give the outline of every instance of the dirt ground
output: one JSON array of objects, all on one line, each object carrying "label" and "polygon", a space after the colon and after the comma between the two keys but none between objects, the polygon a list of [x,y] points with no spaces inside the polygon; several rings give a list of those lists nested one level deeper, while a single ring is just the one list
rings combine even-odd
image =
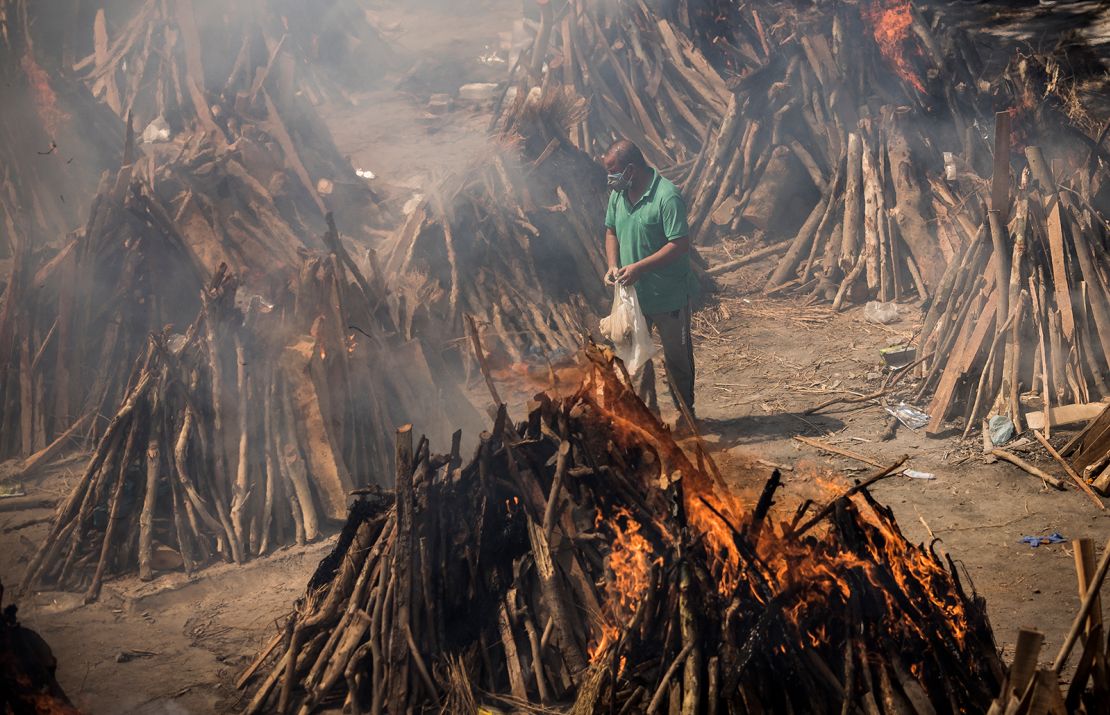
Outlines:
[{"label": "dirt ground", "polygon": [[[716,457],[741,490],[757,490],[771,470],[756,461],[786,465],[782,502],[827,494],[829,482],[843,484],[870,467],[802,445],[794,436],[816,437],[885,463],[907,453],[911,468],[936,475],[934,479],[891,478],[875,486],[873,494],[894,509],[904,533],[915,543],[937,537],[987,603],[998,642],[1009,658],[1018,627],[1034,626],[1046,633],[1046,661],[1062,641],[1078,603],[1070,544],[1030,547],[1020,537],[1059,532],[1069,539],[1088,536],[1101,545],[1110,531],[1110,518],[1075,490],[1055,491],[1007,464],[985,464],[976,440],[964,445],[955,435],[937,440],[901,427],[893,441],[878,442],[888,415],[876,401],[803,414],[806,409],[832,397],[872,393],[884,378],[878,349],[910,338],[921,317],[916,305],[902,305],[900,321],[888,327],[867,323],[858,307],[839,313],[792,299],[769,300],[758,296],[770,262],[723,276],[721,293],[695,319],[698,410]],[[234,680],[271,637],[335,537],[302,547],[288,548],[242,567],[216,565],[189,581],[182,573],[145,583],[129,578],[106,583],[100,602],[83,607],[80,594],[41,592],[22,598],[21,619],[44,636],[60,660],[59,680],[76,705],[91,713],[203,713],[232,710],[241,702]],[[331,108],[325,113],[338,142],[357,167],[375,171],[382,181],[418,187],[432,175],[464,167],[484,150],[487,116],[482,107],[460,106],[448,115],[429,115],[427,95],[465,83],[497,79],[505,69],[479,60],[519,16],[519,1],[489,0],[444,13],[425,2],[380,2],[375,9],[389,39],[399,45],[398,67],[424,63],[417,72],[393,69],[385,80],[355,97],[356,106]],[[48,508],[0,511],[0,576],[7,585],[18,581],[32,552],[47,531]],[[81,461],[75,457],[26,487],[31,499],[61,498],[79,475]],[[744,249],[738,243],[705,250],[711,264]]]}]

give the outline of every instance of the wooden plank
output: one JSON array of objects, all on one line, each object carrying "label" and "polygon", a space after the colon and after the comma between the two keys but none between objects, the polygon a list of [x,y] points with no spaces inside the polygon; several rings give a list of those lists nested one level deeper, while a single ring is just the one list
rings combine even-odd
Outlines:
[{"label": "wooden plank", "polygon": [[[1102,402],[1095,403],[1063,405],[1050,409],[1050,426],[1068,425],[1087,421],[1099,416],[1108,406]],[[1044,416],[1042,411],[1024,413],[1024,417],[1029,429],[1044,429]]]},{"label": "wooden plank", "polygon": [[1060,311],[1063,330],[1065,336],[1069,342],[1073,340],[1075,325],[1070,286],[1068,279],[1065,260],[1065,252],[1062,221],[1060,214],[1060,202],[1056,201],[1047,218],[1048,239],[1054,287],[1057,305]]},{"label": "wooden plank", "polygon": [[986,338],[994,321],[987,317],[997,312],[997,294],[993,293],[980,313],[974,327],[969,332],[966,321],[953,348],[951,358],[942,375],[928,410],[930,420],[926,428],[926,435],[939,433],[942,427],[959,381],[968,371],[986,342]]},{"label": "wooden plank", "polygon": [[996,122],[994,144],[993,170],[991,188],[991,209],[999,212],[999,222],[1003,228],[1008,224],[1009,216],[1010,176],[1010,115],[1008,111],[996,112]]},{"label": "wooden plank", "polygon": [[342,458],[342,454],[329,427],[331,417],[321,403],[319,391],[310,373],[310,364],[316,357],[315,340],[307,338],[286,348],[282,360],[289,383],[296,424],[310,476],[316,485],[324,513],[331,519],[344,519],[347,513],[347,496],[355,488],[352,479]]}]

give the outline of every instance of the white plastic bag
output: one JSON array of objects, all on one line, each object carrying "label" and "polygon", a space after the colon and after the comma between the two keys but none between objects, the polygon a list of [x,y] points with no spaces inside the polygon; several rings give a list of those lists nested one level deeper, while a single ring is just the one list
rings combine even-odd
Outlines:
[{"label": "white plastic bag", "polygon": [[656,349],[646,322],[639,305],[635,288],[618,285],[614,287],[614,295],[611,313],[600,321],[600,330],[603,335],[614,343],[617,356],[621,359],[630,374],[634,374],[653,357]]}]

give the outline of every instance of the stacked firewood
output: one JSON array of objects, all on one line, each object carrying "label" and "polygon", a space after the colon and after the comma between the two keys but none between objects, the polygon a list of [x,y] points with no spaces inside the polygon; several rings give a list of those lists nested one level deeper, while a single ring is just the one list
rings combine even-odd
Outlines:
[{"label": "stacked firewood", "polygon": [[[965,435],[989,414],[1009,417],[1019,432],[1035,420],[1024,408],[1028,403],[1047,431],[1059,421],[1055,414],[1062,406],[1091,402],[1110,393],[1106,380],[1110,350],[1110,292],[1106,283],[1110,217],[1107,189],[1108,167],[1092,150],[1092,161],[1078,166],[1061,161],[1069,155],[1051,156],[1032,145],[1026,148],[1011,201],[1009,150],[1003,146],[988,214],[974,240],[948,268],[938,286],[920,334],[920,353],[928,358],[918,396],[931,395],[929,432],[939,432],[948,418],[962,419]],[[1000,142],[1005,146],[1009,135],[1002,115]]]},{"label": "stacked firewood", "polygon": [[908,2],[875,0],[820,8],[790,20],[791,39],[775,45],[775,58],[764,67],[740,80],[722,124],[684,188],[692,198],[691,222],[697,236],[710,240],[717,231],[755,233],[772,242],[782,241],[783,254],[764,287],[768,294],[790,289],[806,291],[837,306],[874,297],[886,301],[911,295],[927,299],[949,260],[971,239],[961,222],[946,222],[943,231],[934,224],[956,202],[954,188],[934,180],[945,167],[944,150],[970,162],[986,148],[974,125],[988,99],[978,88],[980,62],[967,36],[927,19]]},{"label": "stacked firewood", "polygon": [[566,139],[566,127],[580,119],[584,106],[568,92],[535,93],[519,97],[506,113],[513,120],[491,139],[493,151],[475,167],[432,186],[390,240],[383,266],[396,302],[404,333],[462,337],[465,314],[476,316],[486,327],[491,346],[518,363],[528,353],[574,352],[583,331],[588,332],[595,312],[604,301],[604,263],[601,231],[605,197],[603,169]]},{"label": "stacked firewood", "polygon": [[683,188],[689,202],[692,233],[703,244],[721,234],[754,233],[780,246],[764,255],[783,254],[764,288],[769,293],[799,288],[838,305],[872,296],[887,300],[913,295],[926,298],[948,262],[971,240],[964,222],[946,221],[942,231],[933,224],[957,205],[956,190],[927,176],[944,168],[943,149],[971,163],[986,149],[974,123],[989,100],[979,87],[981,64],[970,39],[900,0],[865,0],[857,4],[823,5],[806,11],[782,2],[754,8],[707,2],[683,2],[673,18],[655,13],[643,3],[574,4],[557,16],[543,15],[531,53],[521,58],[520,86],[570,87],[590,100],[590,112],[571,135],[577,144],[595,152],[617,137],[631,138]]},{"label": "stacked firewood", "polygon": [[[57,662],[48,644],[34,631],[21,625],[17,618],[17,606],[9,603],[0,613],[0,691],[3,695],[3,704],[7,713],[34,713],[44,715],[79,715],[79,711],[73,707],[55,677]],[[0,607],[3,603],[4,589],[0,583]]]},{"label": "stacked firewood", "polygon": [[[0,344],[9,367],[0,377],[1,413],[4,427],[0,455],[29,454],[44,448],[74,425],[85,425],[94,415],[109,415],[122,398],[130,367],[145,345],[148,334],[168,325],[186,325],[197,311],[199,290],[222,262],[256,282],[299,263],[297,252],[313,234],[297,205],[310,201],[304,187],[289,183],[290,175],[281,164],[281,154],[265,133],[249,131],[228,147],[199,132],[153,148],[144,156],[129,126],[122,166],[102,183],[84,229],[54,255],[24,252],[14,265],[0,310]],[[99,436],[103,421],[91,421],[92,435]]]},{"label": "stacked firewood", "polygon": [[[116,1],[97,11],[93,25],[94,51],[75,65],[92,92],[122,117],[133,116],[137,130],[157,138],[159,130],[171,137],[182,133],[199,136],[219,147],[235,146],[242,136],[265,134],[267,145],[259,158],[285,168],[289,186],[266,185],[267,190],[304,196],[297,209],[322,225],[324,211],[334,210],[343,224],[358,228],[368,221],[360,210],[376,203],[370,189],[338,151],[313,105],[322,102],[320,78],[302,52],[309,37],[286,30],[287,20],[265,3],[226,4],[211,0],[186,0],[169,4],[160,0],[143,0],[136,7]],[[253,161],[247,162],[252,174],[270,173]],[[108,35],[107,25],[121,27],[113,38]]]},{"label": "stacked firewood", "polygon": [[1093,490],[1110,497],[1110,409],[1103,408],[1099,414],[1093,419],[1063,447],[1058,452],[1067,459],[1071,469],[1083,479],[1089,481]]},{"label": "stacked firewood", "polygon": [[[55,254],[13,232],[16,253],[0,307],[0,354],[7,368],[0,375],[0,457],[32,454],[76,435],[98,439],[107,423],[93,416],[110,414],[123,397],[129,368],[144,349],[147,335],[169,324],[186,325],[199,308],[197,295],[218,266],[225,263],[248,284],[262,284],[299,265],[298,249],[323,247],[314,237],[326,230],[325,216],[332,208],[357,237],[394,220],[339,154],[319,119],[295,90],[304,84],[276,45],[259,60],[258,51],[267,44],[259,26],[236,14],[242,47],[234,69],[224,73],[218,98],[212,100],[205,87],[191,3],[144,2],[107,53],[96,54],[89,82],[129,119],[121,168],[101,184],[83,229]],[[172,51],[155,51],[152,32],[180,42]],[[168,78],[176,78],[197,91],[182,95]],[[113,77],[129,90],[115,100]],[[164,133],[147,131],[158,118],[165,120]]]},{"label": "stacked firewood", "polygon": [[[1081,605],[1063,644],[1049,667],[1038,667],[1045,634],[1031,629],[1023,629],[1019,632],[1012,666],[998,696],[991,705],[989,715],[1020,712],[1053,713],[1103,713],[1110,698],[1110,641],[1106,640],[1100,592],[1110,566],[1110,541],[1105,545],[1101,559],[1096,566],[1094,541],[1088,539],[1077,539],[1072,541]],[[1077,645],[1082,645],[1074,673],[1066,687],[1061,683],[1061,674]]]},{"label": "stacked firewood", "polygon": [[[589,154],[598,155],[617,138],[630,138],[640,146],[649,160],[660,167],[692,162],[712,128],[725,111],[730,96],[726,83],[708,57],[718,58],[713,43],[717,33],[707,21],[718,10],[733,16],[727,4],[708,0],[684,0],[675,4],[668,18],[636,0],[601,3],[572,0],[564,6],[545,1],[539,3],[541,15],[533,45],[522,54],[513,69],[509,90],[522,96],[532,88],[565,87],[590,100],[589,111],[582,114],[570,132],[570,139]],[[733,48],[729,55],[744,66],[757,65],[766,46],[751,36],[740,39],[742,50]],[[747,17],[759,23],[757,12]]]},{"label": "stacked firewood", "polygon": [[[31,30],[39,21],[36,4],[23,0],[1,0],[0,5],[0,105],[5,109],[0,115],[0,227],[0,266],[7,258],[19,262],[48,246],[56,246],[84,219],[100,175],[118,161],[123,133],[119,119],[97,102],[82,85],[52,63],[48,43]],[[0,270],[0,281],[6,278]]]},{"label": "stacked firewood", "polygon": [[86,588],[86,601],[97,599],[105,576],[137,571],[142,579],[151,579],[156,571],[183,568],[188,574],[215,558],[240,562],[284,544],[316,539],[329,521],[344,518],[349,492],[389,467],[390,447],[381,436],[418,413],[467,420],[476,416],[419,343],[390,340],[372,319],[379,297],[343,248],[333,230],[326,238],[332,253],[305,253],[301,271],[266,298],[252,292],[222,265],[201,295],[201,310],[182,334],[156,330],[126,377],[124,397],[103,431],[79,481],[58,511],[50,533],[28,567],[22,587],[50,584],[65,588]]},{"label": "stacked firewood", "polygon": [[966,594],[951,562],[905,540],[890,512],[872,499],[865,487],[898,469],[894,464],[811,514],[808,502],[790,515],[771,510],[780,475],[775,471],[755,506],[744,504],[726,488],[724,478],[699,446],[693,461],[634,393],[620,363],[596,347],[586,346],[581,387],[566,398],[540,394],[527,420],[514,425],[503,407],[467,462],[454,446],[449,454],[437,454],[407,426],[397,432],[395,489],[356,502],[334,552],[322,561],[286,624],[238,681],[255,683],[247,712],[308,713],[342,706],[355,712],[479,712],[478,703],[520,711],[601,712],[984,712],[1004,677],[981,599]]}]

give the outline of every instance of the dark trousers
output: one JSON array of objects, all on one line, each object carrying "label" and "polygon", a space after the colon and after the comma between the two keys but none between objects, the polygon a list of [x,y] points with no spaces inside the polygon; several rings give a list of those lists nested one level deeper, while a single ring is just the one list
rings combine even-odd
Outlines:
[{"label": "dark trousers", "polygon": [[[654,327],[662,344],[665,369],[670,383],[670,393],[676,409],[681,412],[678,399],[679,395],[688,409],[694,415],[694,390],[695,370],[690,329],[691,321],[690,309],[688,305],[672,312],[644,315],[650,331]],[[647,361],[634,378],[638,394],[651,410],[658,413],[658,402],[656,388],[654,361]]]}]

